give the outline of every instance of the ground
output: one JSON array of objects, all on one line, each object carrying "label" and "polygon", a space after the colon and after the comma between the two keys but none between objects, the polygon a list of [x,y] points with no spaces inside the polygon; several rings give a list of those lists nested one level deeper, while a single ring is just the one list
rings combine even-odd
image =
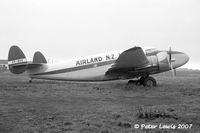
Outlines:
[{"label": "ground", "polygon": [[[5,73],[0,73],[0,133],[69,133],[96,133],[163,133],[199,133],[200,129],[200,74],[190,74],[178,76],[173,80],[170,76],[160,75],[154,75],[159,85],[156,87],[150,88],[139,86],[127,85],[127,81],[118,81],[106,82],[88,83],[40,80],[35,80],[31,83],[28,83],[28,78],[24,75],[14,75],[7,72]],[[157,128],[153,129],[141,128],[142,124],[160,125],[171,125],[170,127],[176,126],[176,129],[165,129]],[[134,126],[137,124],[139,125],[139,130]],[[187,129],[177,129],[178,126]]]}]

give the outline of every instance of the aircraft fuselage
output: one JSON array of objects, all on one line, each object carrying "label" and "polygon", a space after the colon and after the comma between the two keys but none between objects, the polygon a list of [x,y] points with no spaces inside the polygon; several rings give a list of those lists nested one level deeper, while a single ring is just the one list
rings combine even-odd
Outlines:
[{"label": "aircraft fuselage", "polygon": [[[143,51],[146,55],[149,62],[145,67],[141,68],[135,68],[134,71],[128,73],[124,73],[124,74],[108,76],[106,73],[108,69],[112,67],[119,56],[123,51],[124,50],[107,53],[106,53],[80,58],[69,60],[65,62],[53,64],[49,64],[49,63],[42,66],[42,68],[38,69],[32,69],[28,70],[28,74],[29,73],[31,78],[46,79],[66,80],[73,81],[103,81],[107,80],[124,79],[137,78],[144,75],[149,75],[166,71],[170,71],[170,67],[165,56],[167,56],[161,53],[167,51],[160,51],[152,49],[148,49]],[[174,69],[179,67],[185,64],[189,59],[189,57],[185,54],[181,52],[174,51],[173,50],[171,54],[173,60],[172,65]]]}]

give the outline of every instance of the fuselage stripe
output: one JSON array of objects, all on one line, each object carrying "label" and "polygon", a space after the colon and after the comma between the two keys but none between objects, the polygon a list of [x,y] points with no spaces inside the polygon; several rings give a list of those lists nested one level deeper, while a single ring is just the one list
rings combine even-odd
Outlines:
[{"label": "fuselage stripe", "polygon": [[45,75],[56,74],[70,72],[81,70],[86,69],[97,67],[100,67],[101,66],[113,64],[116,60],[109,60],[111,61],[106,61],[92,64],[80,66],[68,68],[62,69],[51,71],[40,73],[32,74],[35,75]]}]

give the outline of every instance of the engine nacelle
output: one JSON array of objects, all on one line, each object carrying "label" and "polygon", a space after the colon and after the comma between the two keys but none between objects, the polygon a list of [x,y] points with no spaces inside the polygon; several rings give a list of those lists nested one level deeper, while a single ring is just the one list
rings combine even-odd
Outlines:
[{"label": "engine nacelle", "polygon": [[148,56],[147,56],[149,61],[149,65],[153,66],[151,67],[156,67],[157,66],[158,67],[158,71],[163,72],[161,71],[166,71],[170,69],[168,59],[166,52],[160,52],[154,55]]},{"label": "engine nacelle", "polygon": [[159,68],[160,71],[168,71],[170,69],[168,56],[170,56],[166,53],[168,52],[160,52],[156,55],[157,57]]}]

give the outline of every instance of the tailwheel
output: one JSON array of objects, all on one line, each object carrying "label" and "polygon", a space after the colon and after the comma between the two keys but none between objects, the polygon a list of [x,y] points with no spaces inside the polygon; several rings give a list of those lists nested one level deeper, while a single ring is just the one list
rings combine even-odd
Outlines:
[{"label": "tailwheel", "polygon": [[29,81],[29,83],[32,83],[32,79],[33,81],[32,77]]},{"label": "tailwheel", "polygon": [[148,87],[153,87],[157,86],[157,82],[156,82],[155,78],[151,77],[147,77],[144,79],[143,86]]}]

